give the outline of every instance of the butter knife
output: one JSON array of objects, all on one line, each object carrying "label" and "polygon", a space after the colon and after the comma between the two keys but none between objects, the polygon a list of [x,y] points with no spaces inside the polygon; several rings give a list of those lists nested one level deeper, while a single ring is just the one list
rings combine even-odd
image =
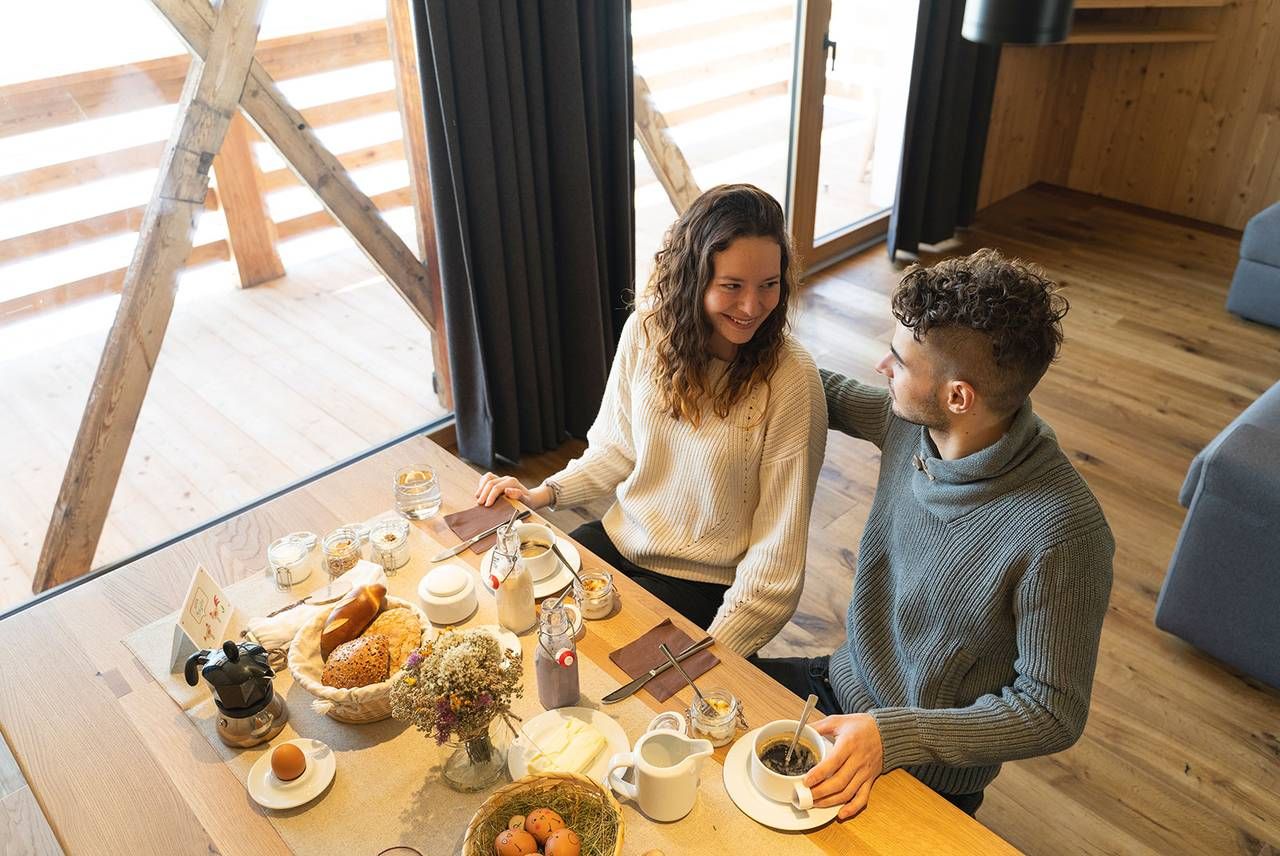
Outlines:
[{"label": "butter knife", "polygon": [[[618,702],[632,695],[650,680],[671,668],[671,662],[667,661],[662,663],[625,685],[603,697],[601,703],[610,704]],[[714,642],[713,637],[706,637],[700,641],[692,644],[676,655],[675,661],[682,661],[695,654],[710,647]]]},{"label": "butter knife", "polygon": [[[457,555],[475,544],[492,535],[501,527],[507,525],[506,520],[490,528],[455,546],[442,551],[434,556],[431,560],[432,563],[440,562]],[[522,521],[532,513],[526,509],[520,511],[514,518],[516,522]]]}]

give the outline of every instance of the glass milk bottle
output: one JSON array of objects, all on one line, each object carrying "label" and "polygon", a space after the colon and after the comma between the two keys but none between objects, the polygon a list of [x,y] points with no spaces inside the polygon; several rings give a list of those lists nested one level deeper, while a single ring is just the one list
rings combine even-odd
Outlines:
[{"label": "glass milk bottle", "polygon": [[490,585],[496,589],[495,594],[499,625],[515,634],[523,633],[535,624],[536,618],[532,577],[520,559],[520,538],[514,527],[504,526],[497,530],[497,542],[493,550],[490,568],[491,576]]},{"label": "glass milk bottle", "polygon": [[548,598],[542,608],[538,638],[538,645],[535,651],[535,667],[539,702],[548,710],[577,704],[579,700],[579,672],[571,618],[563,603]]}]

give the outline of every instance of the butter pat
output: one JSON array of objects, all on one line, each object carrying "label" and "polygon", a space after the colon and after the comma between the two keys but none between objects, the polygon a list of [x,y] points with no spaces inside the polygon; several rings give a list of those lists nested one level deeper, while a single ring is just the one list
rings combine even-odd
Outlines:
[{"label": "butter pat", "polygon": [[581,773],[588,769],[606,745],[606,741],[602,734],[592,726],[576,718],[567,718],[545,733],[536,736],[538,747],[528,761],[528,768],[531,773],[564,772]]}]

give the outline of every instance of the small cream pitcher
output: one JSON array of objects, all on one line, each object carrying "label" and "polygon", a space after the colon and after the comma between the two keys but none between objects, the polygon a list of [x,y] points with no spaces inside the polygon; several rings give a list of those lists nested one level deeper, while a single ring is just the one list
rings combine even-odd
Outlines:
[{"label": "small cream pitcher", "polygon": [[[615,755],[609,760],[608,783],[613,790],[636,803],[642,812],[652,820],[664,822],[679,820],[691,812],[696,800],[701,766],[714,750],[709,740],[691,739],[668,725],[662,725],[660,716],[651,724],[650,729],[637,740],[632,751]],[[633,782],[626,781],[616,771],[628,768],[633,770]]]}]

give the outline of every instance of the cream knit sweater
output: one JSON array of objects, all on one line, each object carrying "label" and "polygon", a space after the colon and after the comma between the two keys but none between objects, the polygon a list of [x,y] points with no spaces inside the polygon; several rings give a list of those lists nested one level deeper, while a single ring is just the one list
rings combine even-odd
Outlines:
[{"label": "cream knit sweater", "polygon": [[[813,361],[803,347],[788,337],[772,379],[740,400],[722,420],[708,407],[699,428],[663,413],[638,315],[633,314],[625,324],[597,419],[589,431],[585,454],[546,481],[554,488],[557,507],[577,505],[612,494],[615,500],[603,519],[603,526],[620,553],[636,565],[678,578],[730,586],[709,630],[719,642],[744,655],[753,652],[777,634],[795,612],[802,591],[810,511],[825,450],[827,419],[824,391]],[[719,381],[729,364],[715,360],[713,380]]]}]

